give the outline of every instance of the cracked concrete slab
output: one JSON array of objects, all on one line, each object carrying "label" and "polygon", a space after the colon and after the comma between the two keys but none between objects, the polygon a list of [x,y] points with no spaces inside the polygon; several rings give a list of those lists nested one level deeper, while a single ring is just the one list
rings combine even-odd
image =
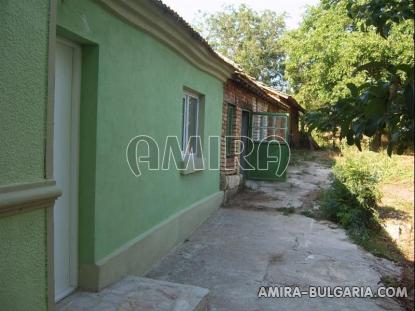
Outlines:
[{"label": "cracked concrete slab", "polygon": [[[302,289],[307,289],[311,286],[366,286],[375,290],[382,285],[380,277],[387,276],[399,277],[400,268],[388,260],[377,258],[351,242],[343,230],[333,223],[315,220],[298,214],[285,215],[279,211],[285,208],[292,208],[296,211],[314,207],[320,191],[329,185],[331,172],[329,167],[321,163],[309,161],[299,161],[290,168],[287,182],[282,183],[260,182],[248,182],[249,188],[241,193],[225,207],[218,210],[184,243],[172,251],[148,273],[147,277],[156,280],[142,279],[147,283],[156,282],[142,287],[132,284],[126,286],[116,285],[97,294],[77,293],[60,304],[59,310],[192,310],[191,306],[206,308],[206,295],[209,290],[209,310],[222,311],[319,310],[402,310],[395,300],[388,298],[279,298],[258,298],[258,291],[261,286],[297,286]],[[127,283],[134,279],[127,278]]]},{"label": "cracked concrete slab", "polygon": [[208,290],[198,287],[155,280],[139,277],[129,276],[117,283],[105,289],[98,293],[78,292],[68,297],[57,305],[57,311],[203,311],[207,309],[207,302]]},{"label": "cracked concrete slab", "polygon": [[283,182],[257,181],[247,180],[245,184],[245,192],[235,197],[233,204],[243,208],[253,208],[261,210],[268,209],[284,209],[288,208],[299,209],[313,207],[313,203],[318,196],[320,192],[330,184],[331,176],[331,171],[330,167],[318,162],[306,161],[302,161],[295,165],[289,166],[287,174],[287,181]]},{"label": "cracked concrete slab", "polygon": [[284,298],[258,299],[257,294],[260,286],[298,286],[303,289],[313,286],[368,286],[376,290],[380,284],[381,276],[385,273],[399,275],[399,269],[393,263],[377,258],[366,252],[350,241],[343,230],[300,215],[283,216],[282,213],[222,208],[194,233],[188,241],[174,250],[148,273],[147,277],[197,286],[210,289],[209,304],[211,310],[385,310],[400,310],[399,304],[391,299],[370,299],[358,298],[354,299],[314,298]]}]

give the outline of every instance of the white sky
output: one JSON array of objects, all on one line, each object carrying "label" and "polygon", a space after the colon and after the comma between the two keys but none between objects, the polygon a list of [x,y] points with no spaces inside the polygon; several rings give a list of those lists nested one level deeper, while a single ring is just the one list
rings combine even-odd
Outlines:
[{"label": "white sky", "polygon": [[192,23],[199,10],[204,13],[213,13],[220,10],[227,5],[236,5],[245,4],[253,9],[257,11],[268,9],[280,13],[286,12],[287,14],[286,24],[288,29],[292,29],[298,27],[300,21],[303,13],[305,12],[306,5],[316,5],[320,0],[161,0],[182,16],[187,22]]}]

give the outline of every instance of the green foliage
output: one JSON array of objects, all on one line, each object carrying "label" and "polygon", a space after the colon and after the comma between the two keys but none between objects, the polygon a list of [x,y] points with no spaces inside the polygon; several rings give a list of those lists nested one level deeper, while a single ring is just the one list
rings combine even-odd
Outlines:
[{"label": "green foliage", "polygon": [[340,147],[344,159],[351,158],[355,159],[363,167],[370,172],[374,172],[379,180],[380,183],[385,182],[412,182],[414,178],[413,164],[413,160],[405,160],[405,156],[392,157],[388,157],[385,152],[376,152],[368,151],[367,147],[363,147],[363,152],[359,152],[354,148],[343,143]]},{"label": "green foliage", "polygon": [[353,21],[347,16],[345,4],[326,10],[321,7],[310,7],[306,13],[299,29],[290,32],[284,39],[284,44],[288,56],[286,64],[286,77],[294,91],[297,100],[308,109],[317,108],[329,103],[334,103],[348,93],[347,83],[363,84],[365,77],[361,75],[354,77],[353,73],[357,64],[362,60],[379,59],[383,58],[385,48],[379,45],[375,32],[367,35],[354,31]]},{"label": "green foliage", "polygon": [[319,211],[305,214],[305,215],[319,219],[328,219],[337,223],[346,228],[349,237],[361,246],[376,255],[396,261],[402,261],[402,254],[388,234],[383,228],[377,212],[382,210],[377,205],[380,199],[380,183],[400,183],[404,185],[409,182],[413,182],[413,158],[406,156],[400,156],[388,157],[386,152],[373,152],[366,150],[360,152],[355,148],[341,143],[342,156],[337,158],[333,169],[334,177],[331,187],[325,192]]},{"label": "green foliage", "polygon": [[277,210],[280,212],[282,212],[284,216],[289,216],[287,215],[294,214],[295,212],[295,208],[293,207],[289,207],[285,208],[281,208]]},{"label": "green foliage", "polygon": [[[361,22],[360,26],[362,30],[366,30],[369,26],[374,26],[379,34],[386,38],[390,33],[393,23],[397,24],[405,20],[414,18],[414,8],[412,0],[363,0],[358,1],[354,0],[348,0],[347,4],[348,14],[351,18],[362,21]],[[325,0],[326,3],[335,3],[340,0]]]},{"label": "green foliage", "polygon": [[334,178],[330,190],[326,192],[321,208],[322,213],[329,219],[339,223],[344,227],[354,233],[360,232],[366,228],[373,228],[376,224],[376,204],[380,197],[380,193],[377,186],[381,177],[372,168],[368,163],[362,162],[359,157],[347,157],[344,161],[336,163],[333,170]]},{"label": "green foliage", "polygon": [[[286,67],[286,75],[296,94],[297,100],[311,110],[304,119],[310,130],[316,129],[321,132],[331,132],[347,139],[348,143],[361,149],[361,142],[364,135],[369,137],[382,132],[387,134],[389,138],[388,154],[391,155],[394,145],[397,153],[401,153],[413,140],[414,134],[414,36],[413,5],[410,1],[362,0],[358,1],[344,0],[323,0],[319,6],[309,9],[300,28],[290,33],[284,40],[288,55]],[[405,9],[399,10],[406,5]]]},{"label": "green foliage", "polygon": [[204,15],[197,27],[216,50],[241,65],[244,70],[257,79],[281,89],[288,89],[287,81],[299,102],[309,111],[303,119],[309,131],[329,132],[361,150],[361,146],[364,136],[372,137],[376,135],[386,134],[388,138],[388,155],[394,151],[400,155],[414,140],[414,6],[411,0],[322,0],[317,7],[309,7],[299,29],[292,31],[285,35],[284,15],[279,15],[270,11],[256,12],[244,5],[237,7],[229,6],[224,11],[211,15]]},{"label": "green foliage", "polygon": [[284,15],[280,15],[272,11],[268,10],[257,12],[244,5],[238,7],[228,6],[223,11],[210,15],[205,14],[195,26],[215,49],[241,66],[250,75],[263,82],[281,89],[285,88],[284,73],[284,66],[285,54],[280,40],[285,30]]}]

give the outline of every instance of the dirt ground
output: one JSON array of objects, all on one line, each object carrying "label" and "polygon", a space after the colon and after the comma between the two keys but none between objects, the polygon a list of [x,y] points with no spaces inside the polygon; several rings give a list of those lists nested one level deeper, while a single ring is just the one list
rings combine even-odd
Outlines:
[{"label": "dirt ground", "polygon": [[385,229],[396,243],[403,253],[406,259],[413,262],[414,260],[414,183],[387,183],[382,185],[381,190],[382,194],[381,211],[381,217]]},{"label": "dirt ground", "polygon": [[[398,261],[402,267],[402,272],[399,281],[399,286],[404,286],[410,289],[410,294],[408,298],[402,301],[407,309],[412,310],[414,303],[414,181],[407,178],[397,178],[388,180],[381,185],[382,200],[379,207],[380,220],[385,230],[392,240],[389,244],[394,244],[398,251]],[[408,163],[401,164],[413,173],[414,166],[413,156],[408,156],[402,159]]]},{"label": "dirt ground", "polygon": [[330,184],[331,178],[331,161],[328,153],[324,152],[317,153],[296,153],[292,154],[286,182],[277,182],[255,181],[248,180],[246,181],[244,190],[234,197],[231,204],[240,208],[263,210],[278,210],[286,213],[299,212],[311,208],[318,209],[318,200],[323,190],[327,188]]}]

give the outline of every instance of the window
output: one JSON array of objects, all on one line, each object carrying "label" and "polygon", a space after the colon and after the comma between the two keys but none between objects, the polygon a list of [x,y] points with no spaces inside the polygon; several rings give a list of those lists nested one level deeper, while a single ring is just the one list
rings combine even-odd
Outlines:
[{"label": "window", "polygon": [[265,113],[257,113],[253,115],[252,123],[253,123],[252,133],[253,135],[253,140],[258,142],[264,140],[264,139],[268,141],[273,140],[281,141],[283,138],[286,142],[288,139],[288,115],[280,113],[281,114]]},{"label": "window", "polygon": [[198,96],[189,93],[185,93],[183,97],[183,121],[182,144],[182,151],[184,155],[196,155],[198,151],[197,148],[199,136],[199,111],[200,101]]},{"label": "window", "polygon": [[234,125],[235,107],[232,105],[228,104],[227,107],[227,120],[226,139],[226,156],[230,157],[231,156],[233,155],[233,131]]}]

